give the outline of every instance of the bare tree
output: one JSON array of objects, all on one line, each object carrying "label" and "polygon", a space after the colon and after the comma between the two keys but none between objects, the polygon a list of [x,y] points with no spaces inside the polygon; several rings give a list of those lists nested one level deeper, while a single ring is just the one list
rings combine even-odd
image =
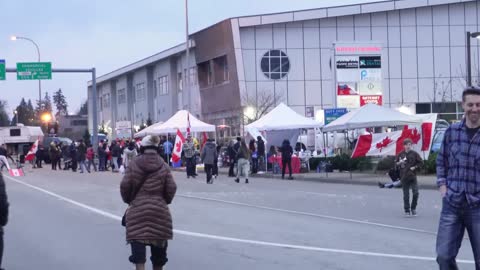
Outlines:
[{"label": "bare tree", "polygon": [[259,91],[256,96],[254,95],[249,95],[247,91],[242,97],[243,104],[245,104],[245,110],[253,110],[250,112],[243,112],[244,120],[243,118],[245,124],[249,124],[259,119],[265,115],[276,106],[278,102],[282,100],[283,94],[274,94],[269,91]]}]

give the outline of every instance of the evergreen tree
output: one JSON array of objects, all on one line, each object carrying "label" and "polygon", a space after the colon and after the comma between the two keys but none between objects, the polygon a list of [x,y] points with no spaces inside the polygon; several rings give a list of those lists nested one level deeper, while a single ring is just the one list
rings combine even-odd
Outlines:
[{"label": "evergreen tree", "polygon": [[28,123],[28,116],[27,114],[28,106],[24,98],[23,97],[20,103],[16,108],[13,117],[11,122],[13,127],[14,126],[17,124],[17,119],[18,121],[18,123],[23,123],[21,124],[27,125]]},{"label": "evergreen tree", "polygon": [[0,100],[0,126],[8,126],[10,125],[10,121],[9,116],[6,110],[7,110],[7,102],[2,100]]},{"label": "evergreen tree", "polygon": [[62,92],[62,89],[59,89],[59,90],[55,92],[53,96],[53,100],[55,105],[56,111],[57,111],[55,115],[68,115],[68,104],[65,97]]},{"label": "evergreen tree", "polygon": [[81,106],[77,114],[80,115],[88,115],[88,100],[84,102]]},{"label": "evergreen tree", "polygon": [[51,114],[52,114],[52,102],[48,92],[47,93],[46,91],[45,96],[42,101],[43,105],[43,112],[47,112]]},{"label": "evergreen tree", "polygon": [[30,99],[29,99],[27,104],[26,115],[26,120],[25,125],[30,125],[28,126],[36,125],[38,122],[36,118],[35,120],[35,110],[32,103]]}]

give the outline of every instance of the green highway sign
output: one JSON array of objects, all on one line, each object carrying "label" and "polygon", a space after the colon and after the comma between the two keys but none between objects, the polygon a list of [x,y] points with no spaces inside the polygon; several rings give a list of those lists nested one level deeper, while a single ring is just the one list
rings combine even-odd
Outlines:
[{"label": "green highway sign", "polygon": [[17,80],[48,80],[52,78],[51,63],[49,62],[32,62],[30,63],[17,63]]},{"label": "green highway sign", "polygon": [[5,60],[1,60],[0,58],[0,80],[6,80],[6,67]]}]

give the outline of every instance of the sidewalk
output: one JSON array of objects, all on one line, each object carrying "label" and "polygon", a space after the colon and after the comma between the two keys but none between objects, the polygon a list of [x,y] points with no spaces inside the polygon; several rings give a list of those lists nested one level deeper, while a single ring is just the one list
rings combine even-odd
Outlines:
[{"label": "sidewalk", "polygon": [[[378,186],[378,182],[386,183],[391,181],[388,175],[381,173],[376,174],[356,172],[352,173],[352,175],[348,172],[335,172],[326,174],[324,173],[308,172],[310,173],[294,174],[294,181],[307,181],[323,183],[345,184],[360,185]],[[436,175],[424,175],[420,174],[418,177],[419,188],[424,189],[437,189],[436,182]],[[271,172],[267,173],[254,174],[249,177],[253,178],[264,178],[281,180],[281,174],[273,174]],[[228,168],[219,168],[219,175],[228,175]],[[180,168],[172,168],[173,171],[185,172],[185,167]],[[204,170],[197,170],[198,173],[204,174]]]}]

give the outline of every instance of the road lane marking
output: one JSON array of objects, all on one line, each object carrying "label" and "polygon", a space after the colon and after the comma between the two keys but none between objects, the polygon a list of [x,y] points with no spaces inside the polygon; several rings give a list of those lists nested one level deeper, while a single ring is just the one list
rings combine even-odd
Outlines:
[{"label": "road lane marking", "polygon": [[286,213],[321,218],[340,221],[359,224],[374,226],[385,228],[421,233],[434,235],[438,234],[435,232],[405,227],[391,225],[380,223],[371,222],[360,220],[324,215],[298,211],[262,206],[255,205],[244,203],[223,200],[204,197],[195,196],[183,194],[178,194],[175,196],[185,198],[201,200],[210,201],[228,204],[241,206],[260,209]]},{"label": "road lane marking", "polygon": [[[323,248],[313,246],[295,245],[245,239],[228,237],[202,233],[180,230],[174,230],[174,233],[181,235],[207,239],[231,242],[248,244],[260,246],[275,247],[300,250],[321,252],[328,253],[353,255],[399,259],[403,259],[425,261],[435,262],[437,258],[429,257],[394,254],[359,251],[342,249]],[[14,178],[4,175],[4,177],[14,182],[46,194],[63,201],[100,215],[117,221],[121,221],[121,217],[105,211],[79,202],[47,190]],[[457,260],[457,263],[468,264],[474,264],[475,262],[471,260]]]}]

